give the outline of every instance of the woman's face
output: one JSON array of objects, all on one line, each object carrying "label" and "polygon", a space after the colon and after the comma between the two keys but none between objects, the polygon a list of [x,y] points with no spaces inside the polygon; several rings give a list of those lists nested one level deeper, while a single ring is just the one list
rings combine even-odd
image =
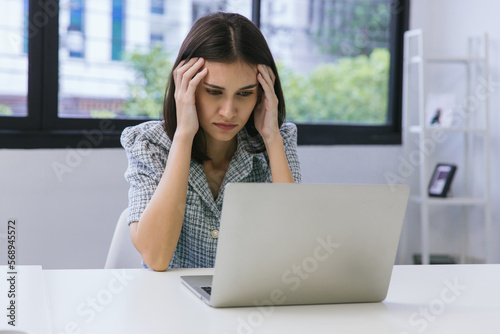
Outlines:
[{"label": "woman's face", "polygon": [[225,63],[206,61],[204,67],[208,68],[208,73],[198,86],[195,95],[197,112],[200,125],[208,139],[226,142],[232,140],[247,122],[258,100],[259,88],[259,84],[257,80],[257,66],[240,61],[229,64]]}]

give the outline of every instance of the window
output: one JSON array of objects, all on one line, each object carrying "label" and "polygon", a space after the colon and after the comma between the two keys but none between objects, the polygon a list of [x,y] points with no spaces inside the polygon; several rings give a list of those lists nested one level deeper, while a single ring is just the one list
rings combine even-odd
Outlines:
[{"label": "window", "polygon": [[83,0],[71,0],[69,9],[70,15],[70,20],[69,25],[67,29],[66,42],[70,57],[80,58],[84,58],[84,46],[83,21]]},{"label": "window", "polygon": [[28,30],[28,11],[29,5],[27,0],[22,1],[8,1],[2,5],[2,10],[0,13],[0,128],[2,127],[3,119],[10,119],[11,121],[27,115],[28,63],[27,59],[28,45],[27,41],[29,35],[36,32]]},{"label": "window", "polygon": [[299,144],[399,144],[401,139],[401,99],[402,37],[407,24],[408,0],[202,0],[183,1],[167,0],[158,1],[120,0],[86,1],[82,0],[40,1],[0,0],[0,7],[8,9],[0,13],[0,31],[11,38],[11,43],[0,43],[0,148],[76,147],[90,143],[92,147],[120,147],[119,136],[124,127],[162,116],[162,101],[167,77],[181,42],[194,21],[201,15],[217,10],[238,12],[250,18],[260,26],[278,62],[287,104],[287,117],[299,126]]},{"label": "window", "polygon": [[157,33],[152,33],[150,36],[150,41],[151,47],[153,47],[157,44],[163,45],[163,39],[164,41],[163,34]]},{"label": "window", "polygon": [[163,15],[164,13],[164,0],[151,0],[151,13],[154,14],[158,14]]},{"label": "window", "polygon": [[389,0],[348,0],[280,1],[262,0],[260,26],[279,64],[287,108],[287,118],[299,125],[299,144],[389,144],[400,143],[400,102],[389,104],[402,94],[400,90],[389,89],[392,83],[390,69],[393,75],[397,72],[400,42],[395,38],[402,38],[402,28],[395,28],[403,5]]},{"label": "window", "polygon": [[23,35],[24,39],[23,40],[23,50],[26,55],[28,51],[28,16],[29,2],[28,0],[24,0],[23,15],[23,22],[24,26]]},{"label": "window", "polygon": [[122,60],[124,41],[124,6],[125,0],[112,0],[112,60]]}]

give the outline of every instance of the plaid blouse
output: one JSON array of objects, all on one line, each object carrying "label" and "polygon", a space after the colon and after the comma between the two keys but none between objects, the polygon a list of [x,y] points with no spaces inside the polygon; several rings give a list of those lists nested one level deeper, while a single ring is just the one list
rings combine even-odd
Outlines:
[{"label": "plaid blouse", "polygon": [[[183,227],[169,268],[214,267],[219,226],[225,185],[230,182],[271,182],[271,172],[267,152],[259,153],[250,153],[254,139],[248,135],[247,131],[243,128],[237,135],[237,149],[224,176],[219,192],[218,197],[214,199],[208,184],[202,165],[191,159]],[[121,144],[125,149],[129,164],[125,174],[126,180],[130,183],[129,196],[129,208],[128,223],[139,221],[141,215],[152,197],[164,171],[171,143],[163,127],[163,121],[149,121],[124,130],[121,137]],[[284,123],[280,130],[283,139],[286,156],[295,182],[299,183],[301,179],[299,160],[297,152],[297,127],[291,123]]]}]

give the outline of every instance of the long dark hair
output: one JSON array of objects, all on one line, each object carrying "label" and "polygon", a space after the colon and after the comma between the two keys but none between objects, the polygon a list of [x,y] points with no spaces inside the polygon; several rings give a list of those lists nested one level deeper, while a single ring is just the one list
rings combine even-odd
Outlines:
[{"label": "long dark hair", "polygon": [[[285,103],[276,65],[266,40],[257,26],[241,14],[217,12],[199,18],[193,25],[181,46],[179,53],[173,66],[174,70],[182,60],[188,60],[195,57],[202,57],[208,61],[227,63],[232,63],[240,60],[253,65],[263,64],[269,66],[275,74],[275,80],[274,89],[278,99],[278,123],[280,127],[286,118]],[[175,85],[172,70],[165,94],[163,114],[167,134],[172,141],[177,127],[176,106],[174,95]],[[192,158],[201,163],[209,159],[206,153],[206,145],[201,127],[193,140]],[[265,148],[261,137],[254,125],[253,111],[245,127],[250,137],[255,138],[256,145],[252,145],[252,152],[263,152]]]}]

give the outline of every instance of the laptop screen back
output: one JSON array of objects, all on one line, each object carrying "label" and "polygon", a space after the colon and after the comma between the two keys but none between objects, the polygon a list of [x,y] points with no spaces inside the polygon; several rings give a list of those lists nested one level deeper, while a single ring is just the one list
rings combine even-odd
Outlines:
[{"label": "laptop screen back", "polygon": [[386,296],[408,199],[409,187],[402,185],[361,185],[236,183],[227,185],[222,212],[220,232],[210,304],[216,307],[234,306],[369,302],[382,301]]}]

